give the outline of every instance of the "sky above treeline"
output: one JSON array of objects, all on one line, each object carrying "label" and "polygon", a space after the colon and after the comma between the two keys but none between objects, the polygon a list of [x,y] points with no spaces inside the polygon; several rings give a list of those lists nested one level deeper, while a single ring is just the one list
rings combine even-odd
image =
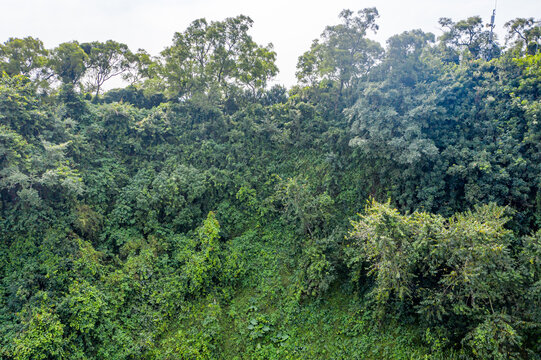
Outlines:
[{"label": "sky above treeline", "polygon": [[298,57],[309,48],[313,39],[318,38],[326,26],[339,23],[338,14],[345,8],[355,11],[368,7],[377,7],[380,15],[378,33],[370,37],[384,44],[387,38],[404,31],[418,28],[438,35],[442,34],[437,21],[441,17],[450,17],[455,21],[479,14],[485,22],[489,22],[492,11],[496,5],[496,32],[499,36],[500,43],[504,43],[504,23],[517,17],[530,17],[541,18],[541,0],[498,0],[497,4],[492,0],[372,0],[368,1],[336,0],[273,0],[267,1],[247,0],[93,0],[0,0],[0,42],[5,42],[8,38],[31,36],[41,38],[46,48],[52,48],[63,42],[76,40],[80,42],[114,40],[125,43],[133,50],[144,49],[156,56],[167,46],[171,44],[174,32],[182,32],[193,20],[204,17],[208,20],[221,20],[241,14],[249,16],[255,21],[250,33],[255,41],[261,44],[273,43],[277,56],[277,64],[280,70],[275,82],[290,86],[295,83],[295,70]]}]

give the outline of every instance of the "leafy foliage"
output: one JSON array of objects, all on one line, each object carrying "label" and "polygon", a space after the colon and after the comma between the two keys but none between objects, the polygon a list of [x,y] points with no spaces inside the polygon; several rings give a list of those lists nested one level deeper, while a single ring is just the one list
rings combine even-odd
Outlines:
[{"label": "leafy foliage", "polygon": [[[539,359],[541,330],[541,128],[539,26],[533,18],[509,21],[508,49],[497,44],[478,16],[462,20],[441,19],[443,37],[413,29],[389,38],[385,48],[366,36],[378,29],[376,8],[357,11],[343,10],[340,24],[326,27],[320,38],[299,58],[296,87],[267,86],[277,71],[272,45],[259,45],[250,37],[251,19],[242,15],[220,21],[195,20],[156,58],[141,50],[134,53],[118,41],[68,42],[48,51],[37,38],[10,39],[0,46],[0,238],[0,359]],[[119,75],[131,82],[128,87],[103,92],[105,80]]]}]

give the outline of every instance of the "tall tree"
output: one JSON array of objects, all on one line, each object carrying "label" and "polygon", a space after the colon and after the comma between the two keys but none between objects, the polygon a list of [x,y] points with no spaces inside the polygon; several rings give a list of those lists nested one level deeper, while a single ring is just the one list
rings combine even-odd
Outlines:
[{"label": "tall tree", "polygon": [[444,31],[443,35],[439,38],[444,49],[451,56],[450,60],[457,62],[466,49],[471,55],[475,59],[492,57],[500,51],[493,37],[491,41],[490,31],[486,29],[480,16],[474,16],[466,19],[455,22],[448,18],[440,18],[439,23]]},{"label": "tall tree", "polygon": [[541,51],[541,20],[536,20],[532,17],[530,18],[517,18],[509,21],[504,25],[507,29],[508,33],[506,36],[506,43],[511,41],[514,48],[532,55],[540,51]]},{"label": "tall tree", "polygon": [[339,16],[343,24],[326,27],[319,40],[314,40],[310,50],[300,57],[297,66],[297,77],[301,83],[308,84],[323,80],[329,80],[337,83],[339,95],[346,88],[350,88],[376,64],[383,52],[382,47],[376,42],[365,37],[368,31],[376,32],[379,28],[375,20],[380,16],[375,8],[367,8],[357,12],[357,16],[350,10],[343,10]]},{"label": "tall tree", "polygon": [[89,88],[94,91],[96,96],[98,96],[103,85],[106,81],[114,77],[127,73],[134,65],[137,59],[129,49],[128,45],[111,40],[104,42],[95,42],[80,44],[87,56],[87,72],[89,79]]},{"label": "tall tree", "polygon": [[24,38],[9,38],[4,44],[0,44],[0,72],[4,71],[10,75],[23,75],[29,77],[36,76],[38,71],[43,70],[48,52],[44,47],[42,41],[36,38],[30,37]]},{"label": "tall tree", "polygon": [[86,71],[86,62],[88,57],[84,50],[82,49],[77,41],[73,41],[61,44],[53,50],[48,65],[60,80],[65,84],[69,84],[73,85],[77,84],[84,75]]},{"label": "tall tree", "polygon": [[272,49],[272,45],[263,46],[256,44],[248,33],[253,23],[249,17],[241,15],[236,17],[209,23],[204,19],[195,20],[183,33],[175,33],[172,46],[165,49],[162,53],[164,60],[162,71],[171,95],[178,97],[189,97],[197,93],[201,93],[206,95],[223,96],[235,87],[247,88],[254,93],[265,87],[269,79],[276,75],[277,68],[274,62],[276,55]]},{"label": "tall tree", "polygon": [[132,57],[132,64],[126,72],[122,76],[123,78],[131,83],[131,85],[152,79],[158,76],[158,62],[153,59],[150,54],[143,49],[139,49]]}]

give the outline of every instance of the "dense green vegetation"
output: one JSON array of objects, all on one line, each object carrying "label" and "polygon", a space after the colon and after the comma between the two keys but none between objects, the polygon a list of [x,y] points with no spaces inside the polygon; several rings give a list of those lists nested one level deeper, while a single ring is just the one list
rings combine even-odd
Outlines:
[{"label": "dense green vegetation", "polygon": [[[444,34],[439,38],[416,29],[391,37],[384,46],[366,37],[377,28],[377,9],[343,10],[339,25],[329,26],[298,61],[298,84],[290,89],[268,85],[277,70],[272,45],[257,45],[249,35],[252,20],[243,16],[216,22],[196,20],[156,58],[113,41],[85,43],[69,42],[47,50],[37,38],[9,39],[0,47],[0,359],[541,359],[541,26],[532,18],[509,21],[506,46],[492,37],[479,16],[460,21],[440,18]],[[103,93],[104,82],[115,76],[123,76],[131,85]]]}]

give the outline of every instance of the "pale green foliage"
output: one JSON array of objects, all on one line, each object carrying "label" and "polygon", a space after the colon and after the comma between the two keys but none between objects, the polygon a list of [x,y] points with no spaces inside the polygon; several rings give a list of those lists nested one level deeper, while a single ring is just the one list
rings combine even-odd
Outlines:
[{"label": "pale green foliage", "polygon": [[435,94],[427,94],[419,97],[416,92],[425,90],[424,84],[416,88],[417,84],[425,81],[430,69],[422,60],[423,53],[433,39],[434,35],[415,30],[391,37],[388,41],[388,50],[381,67],[385,74],[385,79],[375,84],[366,84],[363,96],[351,107],[344,111],[351,122],[351,130],[354,135],[350,141],[351,146],[357,147],[369,156],[384,157],[400,164],[414,165],[424,159],[435,157],[439,152],[432,139],[427,138],[424,133],[429,120],[438,115],[442,110],[437,107]]},{"label": "pale green foliage", "polygon": [[236,17],[209,23],[204,19],[195,20],[183,33],[175,33],[172,46],[165,49],[161,54],[164,58],[163,75],[167,82],[169,92],[174,97],[189,98],[196,94],[204,94],[208,96],[219,96],[218,100],[223,101],[222,97],[229,93],[235,85],[246,87],[255,95],[266,86],[267,82],[277,73],[277,68],[274,63],[276,56],[271,44],[265,47],[256,44],[248,33],[253,21],[248,17],[241,15]]},{"label": "pale green foliage", "polygon": [[82,333],[88,333],[96,330],[97,324],[103,315],[103,311],[105,306],[105,302],[101,293],[97,288],[85,282],[81,282],[75,281],[70,287],[69,291],[62,305],[69,314],[67,325],[72,329]]},{"label": "pale green foliage", "polygon": [[45,49],[41,40],[29,36],[24,38],[9,38],[4,44],[0,44],[0,74],[4,71],[9,75],[22,75],[34,78],[40,75],[47,60],[48,51]]},{"label": "pale green foliage", "polygon": [[423,258],[423,254],[431,244],[433,235],[440,230],[444,223],[444,218],[424,213],[415,213],[410,216],[403,216],[388,203],[379,203],[372,200],[366,208],[359,221],[352,221],[353,228],[348,237],[355,241],[346,250],[349,255],[349,265],[354,271],[354,279],[359,280],[364,271],[364,265],[368,263],[368,275],[375,276],[376,284],[373,293],[379,303],[385,304],[394,293],[401,299],[412,298],[413,284],[417,276],[415,273],[417,262]]},{"label": "pale green foliage", "polygon": [[190,283],[188,291],[192,293],[196,293],[202,290],[209,289],[213,278],[217,278],[222,266],[222,258],[220,257],[219,228],[219,224],[215,217],[214,213],[210,212],[203,224],[197,231],[198,238],[195,247],[195,252],[188,261],[185,270]]},{"label": "pale green foliage", "polygon": [[4,130],[7,127],[21,135],[26,137],[26,142],[30,136],[36,136],[43,130],[46,119],[45,114],[37,109],[37,101],[32,84],[26,77],[19,75],[11,77],[4,74],[0,75],[0,120]]},{"label": "pale green foliage", "polygon": [[297,228],[300,238],[295,244],[291,244],[292,250],[299,253],[299,259],[295,294],[298,299],[304,295],[315,297],[326,292],[336,275],[334,265],[329,257],[332,240],[325,226],[329,221],[332,215],[330,210],[334,204],[333,199],[326,192],[318,194],[311,188],[306,180],[300,177],[296,177],[280,182],[277,186],[277,196],[284,206],[284,211],[288,218],[292,220]]},{"label": "pale green foliage", "polygon": [[[506,209],[492,205],[479,206],[473,211],[457,214],[447,220],[441,216],[417,212],[410,215],[402,215],[388,204],[383,204],[372,201],[358,220],[352,222],[353,228],[348,237],[353,241],[348,247],[349,265],[359,277],[367,269],[368,275],[374,277],[375,283],[372,293],[380,307],[382,314],[396,300],[416,311],[424,322],[450,327],[455,333],[461,334],[474,354],[478,353],[482,357],[508,358],[521,346],[521,337],[514,328],[518,310],[506,315],[507,311],[521,301],[522,295],[520,284],[525,280],[511,251],[512,233],[503,226],[510,220],[505,215]],[[475,324],[472,329],[461,324],[460,319],[465,316]]]},{"label": "pale green foliage", "polygon": [[472,350],[472,352],[476,358],[483,359],[505,360],[510,359],[521,359],[520,353],[516,350],[520,347],[522,339],[518,332],[512,325],[513,319],[505,314],[491,314],[484,322],[479,325],[465,338],[465,342]]},{"label": "pale green foliage", "polygon": [[[25,176],[20,172],[19,168],[26,169],[29,165],[28,159],[30,147],[26,140],[16,132],[4,125],[0,125],[0,155],[2,170],[0,170],[2,177],[0,181],[0,186],[5,187],[9,187],[8,178],[10,177],[9,173],[17,172],[21,176]],[[15,182],[19,182],[23,179],[20,179]]]},{"label": "pale green foliage", "polygon": [[532,17],[528,18],[516,18],[505,23],[505,27],[507,28],[506,43],[512,41],[512,45],[520,54],[524,54],[524,53],[532,55],[541,51],[541,21],[537,20],[537,21]]},{"label": "pale green foliage", "polygon": [[304,179],[298,177],[296,178],[290,178],[282,182],[278,186],[278,195],[284,204],[285,210],[289,217],[295,219],[299,222],[299,231],[312,237],[320,230],[320,226],[331,216],[329,210],[333,203],[332,199],[327,193],[315,194]]},{"label": "pale green foliage", "polygon": [[70,142],[53,143],[44,139],[40,134],[47,131],[56,131],[55,125],[51,124],[47,113],[38,108],[38,102],[36,93],[27,79],[21,76],[9,77],[3,75],[0,79],[0,119],[2,123],[0,127],[0,178],[0,189],[14,193],[21,199],[24,206],[37,209],[41,207],[41,199],[45,197],[46,192],[53,189],[63,189],[68,199],[81,195],[83,190],[83,184],[78,172],[72,165],[65,155]]},{"label": "pale green foliage", "polygon": [[243,272],[242,265],[238,260],[238,256],[235,252],[227,251],[221,243],[219,234],[220,226],[213,212],[209,212],[201,227],[197,228],[197,238],[193,244],[193,252],[188,260],[187,258],[185,270],[189,283],[188,292],[194,294],[202,292],[217,291],[212,287],[219,286],[224,288],[235,283]]},{"label": "pale green foliage", "polygon": [[384,51],[378,43],[366,37],[368,30],[377,31],[378,27],[375,22],[379,15],[375,8],[368,8],[358,11],[357,16],[350,10],[344,10],[339,14],[343,24],[327,27],[321,36],[321,40],[314,40],[310,50],[299,57],[296,76],[301,82],[310,85],[317,81],[328,80],[337,82],[340,95],[344,89],[354,87],[357,81],[369,71],[376,63]]},{"label": "pale green foliage", "polygon": [[65,327],[60,321],[52,308],[42,307],[35,310],[25,324],[25,328],[14,341],[14,358],[18,360],[28,360],[61,359],[65,358],[64,351],[64,340],[63,336]]}]

